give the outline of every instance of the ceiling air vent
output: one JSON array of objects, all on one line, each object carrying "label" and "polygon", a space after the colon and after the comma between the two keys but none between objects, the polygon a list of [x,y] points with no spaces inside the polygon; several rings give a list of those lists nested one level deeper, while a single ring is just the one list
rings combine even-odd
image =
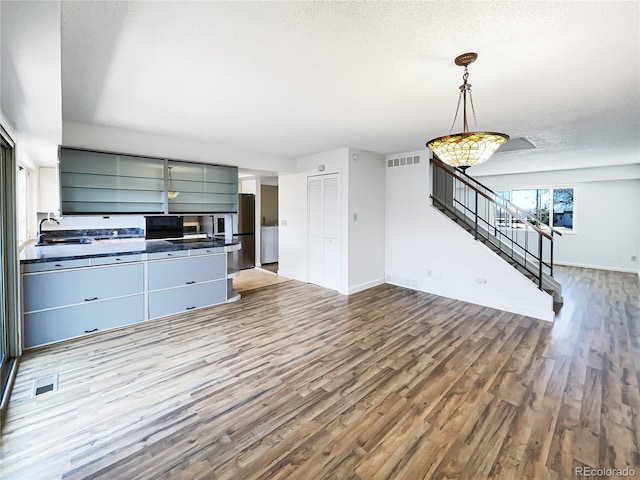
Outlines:
[{"label": "ceiling air vent", "polygon": [[512,138],[504,143],[497,151],[496,153],[501,153],[511,151],[515,151],[533,149],[537,148],[535,144],[534,145],[532,141],[525,137],[519,137],[515,138]]},{"label": "ceiling air vent", "polygon": [[387,164],[388,168],[402,166],[411,165],[420,163],[420,156],[416,155],[417,156],[412,156],[400,157],[387,160]]}]

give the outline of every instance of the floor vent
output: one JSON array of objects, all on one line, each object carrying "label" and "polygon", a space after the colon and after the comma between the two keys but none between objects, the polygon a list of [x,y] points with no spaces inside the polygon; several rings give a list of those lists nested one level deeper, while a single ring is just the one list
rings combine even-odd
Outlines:
[{"label": "floor vent", "polygon": [[45,393],[58,390],[58,374],[54,374],[49,376],[34,380],[32,394],[32,398]]}]

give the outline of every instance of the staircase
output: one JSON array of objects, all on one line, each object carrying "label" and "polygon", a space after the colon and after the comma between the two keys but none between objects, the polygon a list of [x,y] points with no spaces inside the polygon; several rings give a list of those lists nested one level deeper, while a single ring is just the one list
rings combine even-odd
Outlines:
[{"label": "staircase", "polygon": [[490,249],[497,255],[535,283],[537,287],[553,296],[556,309],[562,304],[562,286],[553,276],[553,242],[556,235],[562,236],[561,232],[541,222],[535,217],[466,174],[463,170],[447,166],[438,159],[431,159],[433,185],[431,198],[433,206],[459,225]]}]

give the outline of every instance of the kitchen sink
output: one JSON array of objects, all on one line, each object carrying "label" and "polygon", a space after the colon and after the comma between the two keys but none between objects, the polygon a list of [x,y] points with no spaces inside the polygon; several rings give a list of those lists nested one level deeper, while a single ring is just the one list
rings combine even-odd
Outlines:
[{"label": "kitchen sink", "polygon": [[41,246],[64,245],[90,244],[93,243],[91,238],[85,237],[80,237],[78,238],[50,238],[40,243],[37,243],[36,246]]}]

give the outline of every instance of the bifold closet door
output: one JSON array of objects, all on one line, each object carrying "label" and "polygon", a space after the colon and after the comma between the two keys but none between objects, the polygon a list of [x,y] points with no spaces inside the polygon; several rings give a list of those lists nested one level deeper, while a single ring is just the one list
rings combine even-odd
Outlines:
[{"label": "bifold closet door", "polygon": [[340,290],[342,267],[341,263],[340,214],[340,186],[338,173],[308,177],[308,282],[336,290]]}]

